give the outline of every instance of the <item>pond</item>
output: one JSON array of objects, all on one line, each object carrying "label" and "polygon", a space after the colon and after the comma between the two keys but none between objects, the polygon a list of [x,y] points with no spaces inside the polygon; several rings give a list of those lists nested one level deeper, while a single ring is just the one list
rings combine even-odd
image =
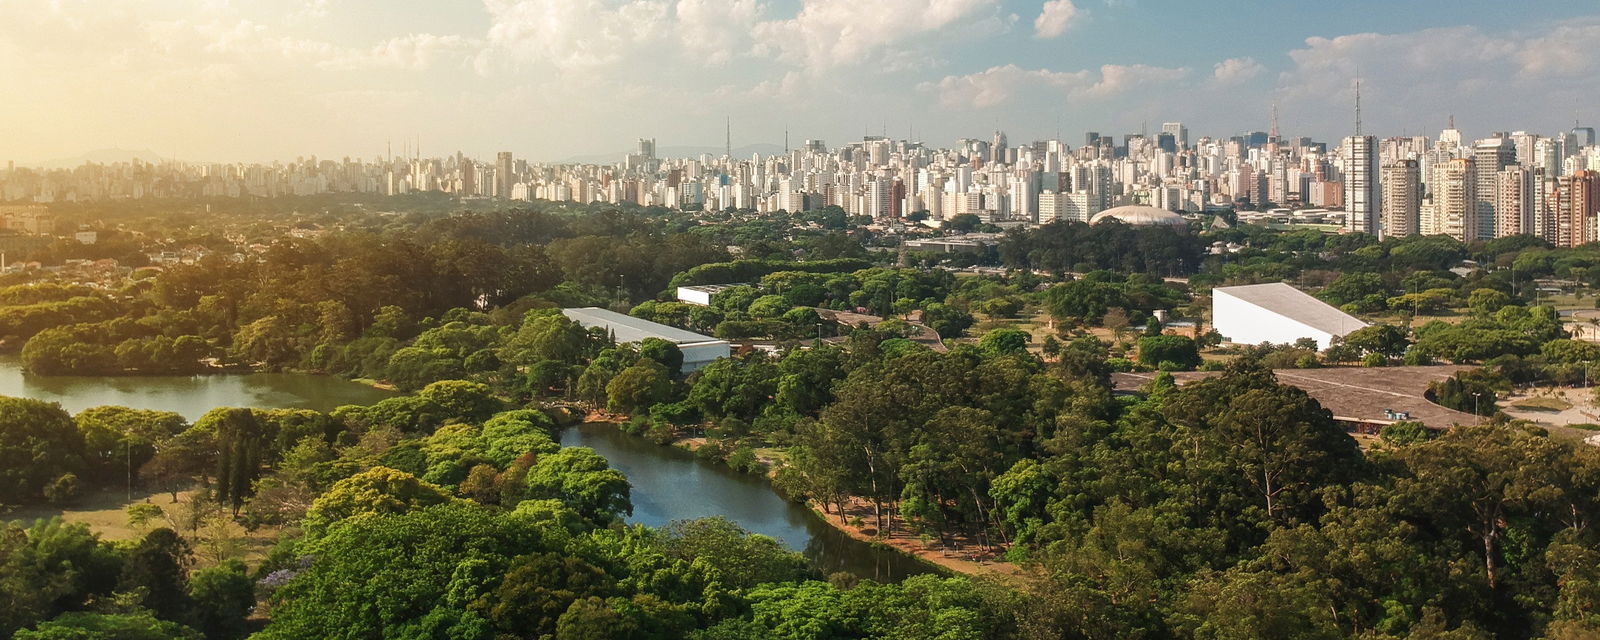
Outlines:
[{"label": "pond", "polygon": [[627,522],[659,527],[676,520],[724,516],[749,531],[773,537],[812,560],[825,573],[843,571],[882,582],[897,581],[908,576],[936,571],[933,567],[895,550],[858,541],[824,522],[806,506],[781,498],[764,478],[737,472],[725,466],[697,459],[692,453],[677,447],[664,446],[624,433],[609,423],[590,423],[567,428],[562,435],[561,445],[592,447],[626,475],[632,485],[633,514]]},{"label": "pond", "polygon": [[300,408],[327,411],[346,404],[370,404],[392,397],[395,393],[331,376],[293,373],[262,373],[155,376],[42,376],[27,374],[16,356],[0,356],[0,395],[58,402],[68,411],[75,414],[90,407],[112,405],[177,412],[192,422],[211,409],[219,407]]}]

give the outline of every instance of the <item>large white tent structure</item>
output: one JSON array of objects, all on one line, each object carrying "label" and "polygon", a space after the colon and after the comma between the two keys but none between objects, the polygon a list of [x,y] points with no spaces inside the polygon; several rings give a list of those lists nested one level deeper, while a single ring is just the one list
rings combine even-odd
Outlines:
[{"label": "large white tent structure", "polygon": [[1362,321],[1287,284],[1280,283],[1215,288],[1212,295],[1214,329],[1228,342],[1239,344],[1290,343],[1302,338],[1313,338],[1319,350],[1327,348],[1333,340],[1368,325]]}]

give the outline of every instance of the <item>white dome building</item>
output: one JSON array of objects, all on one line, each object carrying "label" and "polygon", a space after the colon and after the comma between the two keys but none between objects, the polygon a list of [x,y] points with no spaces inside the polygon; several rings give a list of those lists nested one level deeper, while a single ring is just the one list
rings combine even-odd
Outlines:
[{"label": "white dome building", "polygon": [[1114,219],[1124,224],[1135,226],[1168,226],[1178,230],[1187,230],[1189,226],[1188,220],[1182,216],[1167,210],[1154,207],[1138,205],[1126,205],[1108,209],[1094,215],[1090,220],[1090,224],[1096,224],[1106,220]]}]

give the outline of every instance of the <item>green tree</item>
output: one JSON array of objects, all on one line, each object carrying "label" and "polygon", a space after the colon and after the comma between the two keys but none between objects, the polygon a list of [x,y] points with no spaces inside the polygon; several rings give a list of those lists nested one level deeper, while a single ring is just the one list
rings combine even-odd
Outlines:
[{"label": "green tree", "polygon": [[255,582],[247,575],[244,563],[234,559],[195,572],[189,584],[190,598],[194,604],[190,618],[194,624],[210,640],[222,640],[243,637],[248,629],[246,619],[255,606]]},{"label": "green tree", "polygon": [[1008,355],[1025,354],[1031,338],[1026,332],[1015,329],[996,329],[983,335],[979,342],[979,348],[997,355]]},{"label": "green tree", "polygon": [[627,412],[640,411],[658,403],[671,401],[674,390],[674,385],[670,374],[666,368],[653,360],[643,360],[621,371],[606,386],[607,405],[612,411]]},{"label": "green tree", "polygon": [[339,481],[315,500],[302,523],[308,537],[316,538],[337,522],[362,514],[398,514],[450,501],[450,495],[440,487],[421,480],[411,474],[380,466]]},{"label": "green tree", "polygon": [[607,523],[632,513],[629,482],[622,473],[610,467],[604,458],[591,449],[583,447],[565,447],[553,454],[541,456],[529,470],[526,477],[527,498],[540,499],[557,499],[592,522]]},{"label": "green tree", "polygon": [[189,544],[170,528],[159,528],[147,533],[127,555],[122,569],[118,590],[142,593],[138,604],[155,612],[157,616],[169,620],[182,620],[190,612],[192,601],[188,592],[188,572],[192,562],[192,554]]},{"label": "green tree", "polygon": [[66,613],[33,629],[20,631],[14,636],[15,640],[201,640],[205,638],[200,632],[172,621],[159,619],[149,611],[141,611],[134,613],[108,613],[76,612]]},{"label": "green tree", "polygon": [[85,471],[83,437],[69,416],[59,405],[35,400],[0,396],[0,503],[18,504],[36,502],[46,495],[44,490],[69,475],[75,477]]},{"label": "green tree", "polygon": [[430,384],[418,392],[418,396],[440,406],[445,410],[447,418],[472,423],[481,422],[501,409],[503,404],[499,399],[495,398],[487,385],[480,383],[461,380],[441,380]]},{"label": "green tree", "polygon": [[1192,370],[1203,362],[1199,354],[1197,346],[1193,340],[1184,336],[1172,335],[1161,335],[1140,338],[1138,360],[1141,365],[1156,366],[1168,363],[1175,365],[1181,370]]}]

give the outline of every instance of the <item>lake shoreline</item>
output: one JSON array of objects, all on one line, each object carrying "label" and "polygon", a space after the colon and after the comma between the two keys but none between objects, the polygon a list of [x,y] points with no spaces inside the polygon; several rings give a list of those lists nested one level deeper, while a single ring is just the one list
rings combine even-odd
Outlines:
[{"label": "lake shoreline", "polygon": [[[827,513],[814,501],[796,502],[782,495],[771,482],[778,468],[770,465],[768,471],[760,475],[769,489],[781,498],[805,507],[817,521],[857,541],[885,549],[945,573],[974,577],[984,577],[1007,581],[1026,579],[1026,569],[1016,564],[1005,561],[992,552],[972,552],[955,549],[940,549],[914,535],[907,526],[899,526],[894,534],[885,539],[871,533],[870,526],[853,526],[842,516]],[[609,425],[622,435],[652,444],[658,444],[645,437],[627,433],[620,426],[628,417],[602,412],[592,412],[585,418],[584,423]],[[677,448],[692,453],[707,442],[704,437],[682,436],[660,446]],[[848,514],[870,517],[870,504],[858,498],[852,498],[850,505],[845,508]]]}]

